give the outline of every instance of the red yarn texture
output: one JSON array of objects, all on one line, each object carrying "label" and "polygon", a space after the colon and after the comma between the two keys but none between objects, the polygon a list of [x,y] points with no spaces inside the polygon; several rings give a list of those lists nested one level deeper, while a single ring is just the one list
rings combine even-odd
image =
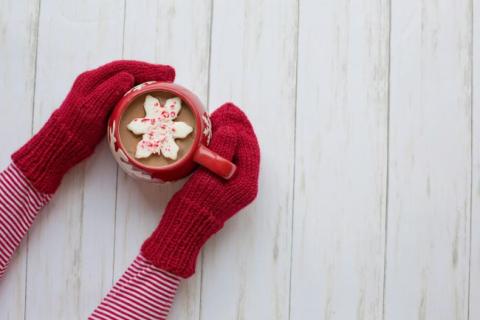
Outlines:
[{"label": "red yarn texture", "polygon": [[260,156],[259,146],[252,126],[243,112],[232,104],[225,104],[212,114],[213,138],[209,148],[225,158],[233,161],[237,166],[237,170],[234,176],[229,180],[225,180],[205,169],[199,168],[189,179],[180,191],[176,193],[168,204],[160,223],[149,238],[145,241],[142,247],[142,254],[159,268],[184,278],[191,276],[195,271],[197,257],[202,247],[211,236],[222,228],[225,222],[235,214],[254,200],[257,194]]},{"label": "red yarn texture", "polygon": [[96,69],[85,72],[78,76],[62,105],[56,110],[38,133],[20,149],[12,155],[12,159],[15,164],[39,192],[51,194],[57,189],[65,173],[75,165],[92,154],[95,148],[106,132],[108,116],[113,108],[120,99],[134,84],[153,80],[173,82],[176,73],[172,67],[136,61],[119,60],[109,63]]}]

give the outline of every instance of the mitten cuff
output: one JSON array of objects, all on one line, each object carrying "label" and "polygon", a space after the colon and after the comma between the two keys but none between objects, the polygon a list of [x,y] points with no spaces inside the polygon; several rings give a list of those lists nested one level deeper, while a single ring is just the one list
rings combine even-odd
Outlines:
[{"label": "mitten cuff", "polygon": [[173,199],[168,206],[158,228],[152,234],[144,243],[141,250],[143,255],[153,263],[156,267],[181,277],[187,278],[194,274],[197,257],[201,249],[209,237],[221,229],[223,224],[215,219],[208,210],[197,205],[192,201],[186,198]]},{"label": "mitten cuff", "polygon": [[17,167],[39,192],[47,194],[53,194],[59,186],[64,175],[68,170],[81,160],[93,153],[93,149],[86,147],[62,122],[57,119],[57,114],[54,113],[40,131],[36,134],[22,147],[12,155],[12,159]]}]

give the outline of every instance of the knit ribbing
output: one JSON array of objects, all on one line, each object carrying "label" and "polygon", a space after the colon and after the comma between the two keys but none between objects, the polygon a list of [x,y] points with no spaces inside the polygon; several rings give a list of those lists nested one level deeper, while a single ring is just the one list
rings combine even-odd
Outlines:
[{"label": "knit ribbing", "polygon": [[89,156],[93,151],[93,147],[88,147],[74,134],[64,127],[61,121],[59,122],[56,116],[52,116],[38,133],[24,146],[12,155],[12,159],[16,165],[35,187],[39,191],[48,194],[54,193],[60,183],[63,176],[71,167],[77,163],[77,159],[83,159]]},{"label": "knit ribbing", "polygon": [[152,261],[154,265],[159,266],[164,270],[181,277],[187,278],[195,272],[195,266],[198,255],[201,249],[210,236],[222,228],[222,224],[205,208],[200,207],[187,198],[183,198],[181,194],[177,194],[175,200],[171,201],[162,220],[163,221],[161,230],[156,230],[144,243],[142,247],[142,253]]}]

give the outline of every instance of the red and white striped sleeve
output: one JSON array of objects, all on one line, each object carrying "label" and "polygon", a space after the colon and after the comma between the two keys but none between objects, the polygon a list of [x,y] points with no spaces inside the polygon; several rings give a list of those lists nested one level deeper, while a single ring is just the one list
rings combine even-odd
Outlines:
[{"label": "red and white striped sleeve", "polygon": [[111,320],[115,319],[130,320],[161,320],[166,319],[171,308],[180,280],[180,278],[155,267],[152,263],[140,254],[116,283],[101,303],[88,319],[91,320]]},{"label": "red and white striped sleeve", "polygon": [[50,199],[52,195],[37,192],[27,179],[12,162],[4,171],[0,172],[0,279],[4,275],[12,255],[21,242],[21,241],[28,231],[40,209],[46,205]]},{"label": "red and white striped sleeve", "polygon": [[[154,320],[166,319],[172,304],[180,279],[175,276],[157,268],[149,261],[140,254],[117,282],[94,312],[88,319],[112,319],[137,320],[150,319]],[[39,193],[31,184],[18,168],[12,163],[4,171],[0,172],[0,278],[4,275],[12,255],[30,228],[38,213],[49,201],[52,195]]]}]

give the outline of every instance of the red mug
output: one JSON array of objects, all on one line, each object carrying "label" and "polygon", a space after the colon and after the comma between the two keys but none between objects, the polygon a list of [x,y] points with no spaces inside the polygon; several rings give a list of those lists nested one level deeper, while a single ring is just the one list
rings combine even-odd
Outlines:
[{"label": "red mug", "polygon": [[[198,164],[206,168],[225,179],[229,179],[234,174],[236,167],[233,163],[225,159],[207,148],[211,138],[211,122],[208,114],[197,96],[187,89],[179,85],[171,83],[150,81],[140,84],[128,91],[115,107],[109,119],[107,136],[110,147],[115,159],[121,168],[132,177],[151,182],[163,182],[177,180],[190,174]],[[128,153],[124,147],[120,138],[119,125],[121,119],[124,112],[135,99],[138,96],[148,93],[154,93],[157,92],[162,92],[175,95],[181,99],[184,107],[189,107],[194,116],[196,129],[194,132],[194,139],[191,147],[184,156],[172,163],[167,165],[154,167],[145,165],[137,160]]]}]

